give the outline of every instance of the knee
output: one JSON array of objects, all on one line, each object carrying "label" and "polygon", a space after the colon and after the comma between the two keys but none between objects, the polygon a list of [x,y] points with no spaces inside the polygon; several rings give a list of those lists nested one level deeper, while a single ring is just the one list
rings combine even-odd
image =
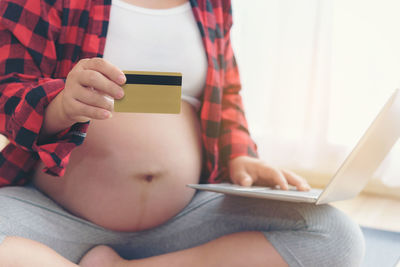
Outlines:
[{"label": "knee", "polygon": [[350,218],[342,212],[328,205],[320,206],[321,213],[318,219],[319,223],[314,223],[315,226],[313,230],[322,234],[324,241],[324,251],[326,251],[324,257],[332,257],[329,261],[333,264],[330,266],[340,266],[342,267],[347,266],[352,267],[361,265],[365,249],[365,243],[363,235],[359,226]]}]

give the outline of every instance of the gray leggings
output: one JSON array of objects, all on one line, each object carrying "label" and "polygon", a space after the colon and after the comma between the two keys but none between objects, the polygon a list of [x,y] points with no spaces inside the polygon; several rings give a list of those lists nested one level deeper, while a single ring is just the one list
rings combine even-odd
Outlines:
[{"label": "gray leggings", "polygon": [[0,243],[7,236],[19,236],[38,241],[52,248],[71,261],[76,262],[90,249],[99,244],[109,245],[126,259],[135,259],[167,253],[199,245],[227,234],[246,231],[261,231],[290,266],[303,266],[307,267],[320,266],[360,266],[364,251],[364,241],[359,227],[340,211],[328,205],[316,206],[312,204],[296,204],[284,202],[225,196],[221,194],[206,192],[197,192],[190,204],[177,215],[161,226],[141,232],[116,232],[108,230],[72,215],[30,185],[23,187],[8,187],[0,189]]}]

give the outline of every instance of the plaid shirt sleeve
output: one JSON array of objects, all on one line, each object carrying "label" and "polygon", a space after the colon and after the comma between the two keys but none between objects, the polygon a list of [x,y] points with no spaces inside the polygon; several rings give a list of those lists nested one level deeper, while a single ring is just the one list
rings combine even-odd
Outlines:
[{"label": "plaid shirt sleeve", "polygon": [[246,120],[241,96],[240,95],[241,85],[239,73],[232,47],[230,39],[230,31],[232,24],[232,19],[230,1],[225,1],[230,3],[225,5],[225,10],[226,10],[224,18],[225,29],[224,30],[225,34],[224,38],[225,48],[225,52],[223,56],[224,68],[224,83],[222,95],[222,115],[221,128],[219,140],[221,168],[226,177],[227,165],[230,160],[239,156],[244,156],[258,157],[257,150],[257,146],[251,138],[248,129],[248,125]]},{"label": "plaid shirt sleeve", "polygon": [[56,4],[52,5],[48,3],[53,1],[34,1],[11,0],[0,2],[0,133],[5,135],[11,143],[0,153],[0,186],[12,184],[23,184],[27,173],[31,170],[39,156],[46,166],[45,171],[50,174],[57,175],[63,175],[70,154],[73,148],[82,143],[87,129],[87,124],[76,124],[58,135],[42,144],[38,144],[38,136],[42,125],[45,108],[64,87],[65,80],[63,78],[55,79],[51,78],[57,63],[56,41],[61,24],[60,15],[62,8]]}]

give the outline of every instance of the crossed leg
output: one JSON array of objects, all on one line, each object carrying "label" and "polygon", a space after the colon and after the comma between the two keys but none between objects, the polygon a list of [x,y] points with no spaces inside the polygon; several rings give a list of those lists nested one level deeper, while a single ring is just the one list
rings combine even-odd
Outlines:
[{"label": "crossed leg", "polygon": [[[82,266],[87,266],[101,257],[110,261],[115,266],[146,266],[170,264],[176,266],[196,263],[200,266],[225,266],[256,266],[358,266],[363,256],[363,241],[359,227],[340,212],[327,205],[319,206],[223,196],[218,194],[203,192],[197,194],[192,201],[183,211],[166,223],[156,228],[136,233],[119,233],[106,230],[71,215],[32,188],[16,188],[12,189],[0,189],[0,235],[7,236],[0,246],[0,254],[9,256],[25,247],[24,251],[30,251],[32,256],[41,254],[36,249],[41,248],[43,253],[69,260],[63,266],[74,266],[86,254],[82,261]],[[25,257],[30,263],[26,266],[32,266],[32,259]],[[27,239],[38,240],[39,244]],[[113,248],[103,247],[97,245],[106,245]],[[0,265],[9,266],[0,261]],[[42,261],[48,256],[41,256]],[[45,263],[37,266],[47,266]]]}]

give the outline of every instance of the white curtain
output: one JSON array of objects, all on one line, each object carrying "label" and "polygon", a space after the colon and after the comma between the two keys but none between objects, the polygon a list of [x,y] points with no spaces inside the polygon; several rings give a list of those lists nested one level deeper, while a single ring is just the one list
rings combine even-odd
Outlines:
[{"label": "white curtain", "polygon": [[[232,40],[240,70],[243,87],[242,95],[251,132],[259,147],[261,157],[267,161],[278,166],[293,169],[312,170],[316,173],[333,174],[364,132],[395,88],[400,87],[400,18],[397,14],[400,9],[400,0],[354,0],[350,1],[340,0],[255,0],[249,1],[233,0],[234,26],[232,32]],[[390,186],[400,186],[400,141],[374,175]]]}]

